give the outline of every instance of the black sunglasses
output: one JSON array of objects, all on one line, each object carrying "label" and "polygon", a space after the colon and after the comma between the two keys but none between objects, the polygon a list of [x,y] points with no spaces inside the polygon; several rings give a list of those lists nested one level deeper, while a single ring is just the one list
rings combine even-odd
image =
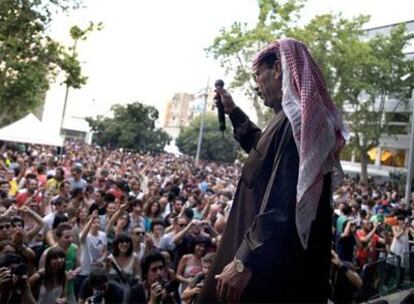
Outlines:
[{"label": "black sunglasses", "polygon": [[4,229],[8,229],[12,226],[8,224],[9,225],[0,225],[0,230]]}]

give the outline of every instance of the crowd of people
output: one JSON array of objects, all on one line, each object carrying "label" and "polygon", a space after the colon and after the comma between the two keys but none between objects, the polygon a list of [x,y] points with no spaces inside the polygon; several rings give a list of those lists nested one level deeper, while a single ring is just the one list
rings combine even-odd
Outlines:
[{"label": "crowd of people", "polygon": [[[2,144],[0,155],[0,303],[101,303],[103,298],[106,303],[195,303],[214,258],[221,258],[214,254],[224,231],[243,164],[239,161],[229,164],[202,161],[198,164],[188,157],[165,154],[136,153],[117,150],[109,150],[74,141],[66,143],[65,148],[58,152],[53,147],[13,144]],[[365,183],[347,178],[333,196],[331,281],[332,301],[340,303],[354,301],[359,290],[363,289],[362,272],[364,266],[390,254],[400,257],[400,267],[409,267],[409,253],[414,242],[414,205],[401,199],[401,193],[390,183],[381,184]]]}]

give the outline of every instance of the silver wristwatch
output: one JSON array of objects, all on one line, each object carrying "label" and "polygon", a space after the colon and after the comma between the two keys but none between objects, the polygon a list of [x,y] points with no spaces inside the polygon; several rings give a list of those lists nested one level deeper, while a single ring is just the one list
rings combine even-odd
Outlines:
[{"label": "silver wristwatch", "polygon": [[236,257],[234,260],[235,264],[235,266],[237,273],[243,273],[245,270],[245,266],[242,261],[237,259]]}]

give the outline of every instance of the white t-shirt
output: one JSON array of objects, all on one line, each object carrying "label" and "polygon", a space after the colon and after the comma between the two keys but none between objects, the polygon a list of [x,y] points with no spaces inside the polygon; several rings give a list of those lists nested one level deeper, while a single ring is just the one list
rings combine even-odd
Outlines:
[{"label": "white t-shirt", "polygon": [[128,195],[140,200],[144,197],[144,194],[141,190],[138,194],[132,191],[130,191]]},{"label": "white t-shirt", "polygon": [[99,230],[97,236],[95,236],[90,233],[89,232],[84,242],[81,243],[81,263],[82,269],[79,275],[89,275],[93,263],[97,261],[102,257],[102,253],[107,244],[106,234]]},{"label": "white t-shirt", "polygon": [[53,224],[56,214],[55,212],[52,212],[43,217],[43,219],[42,219],[44,224],[43,231],[46,232],[52,229]]}]

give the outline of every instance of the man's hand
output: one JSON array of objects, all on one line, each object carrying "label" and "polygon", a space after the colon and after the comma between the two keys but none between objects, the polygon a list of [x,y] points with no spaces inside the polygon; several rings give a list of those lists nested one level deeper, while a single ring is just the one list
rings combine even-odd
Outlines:
[{"label": "man's hand", "polygon": [[25,233],[23,229],[24,228],[17,228],[17,230],[12,236],[12,242],[16,247],[20,247],[24,244],[23,243],[25,237]]},{"label": "man's hand", "polygon": [[74,270],[71,270],[67,272],[67,280],[70,281],[76,278],[76,277],[78,273],[78,272]]},{"label": "man's hand", "polygon": [[158,303],[160,299],[162,299],[164,295],[164,290],[161,285],[157,282],[151,285],[150,292],[149,303],[152,304]]},{"label": "man's hand", "polygon": [[99,218],[98,210],[95,209],[90,216],[92,220],[96,219],[100,219]]},{"label": "man's hand", "polygon": [[10,282],[12,278],[12,276],[9,268],[3,267],[4,268],[0,268],[0,285]]},{"label": "man's hand", "polygon": [[333,250],[331,250],[331,263],[339,268],[340,267],[343,265],[342,262],[335,251]]},{"label": "man's hand", "polygon": [[227,114],[229,114],[237,107],[233,100],[233,99],[229,92],[222,88],[217,87],[215,91],[216,92],[216,96],[214,99],[218,99],[217,97],[219,97],[222,103],[224,108],[224,112]]},{"label": "man's hand", "polygon": [[236,270],[235,262],[233,261],[224,268],[223,272],[215,277],[218,280],[217,285],[217,292],[218,298],[227,303],[237,303],[240,301],[240,297],[245,288],[251,279],[252,273],[250,269],[246,269],[243,273],[238,273]]},{"label": "man's hand", "polygon": [[63,304],[67,303],[66,300],[66,298],[57,298],[56,300],[56,304]]}]

